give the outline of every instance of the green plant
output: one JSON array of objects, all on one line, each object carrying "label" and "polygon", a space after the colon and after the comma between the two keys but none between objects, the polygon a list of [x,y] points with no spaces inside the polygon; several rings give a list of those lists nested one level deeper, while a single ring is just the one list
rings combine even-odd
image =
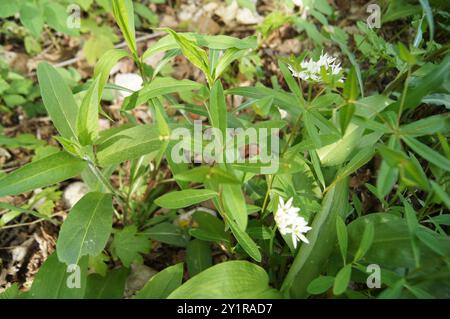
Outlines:
[{"label": "green plant", "polygon": [[[448,104],[449,48],[423,47],[424,37],[418,45],[390,44],[360,23],[355,39],[363,58],[369,57],[369,67],[361,71],[356,52],[350,53],[347,34],[341,28],[322,35],[312,23],[293,17],[291,22],[307,34],[320,50],[294,58],[280,57],[278,62],[283,84],[274,79],[272,89],[260,83],[254,86],[225,88],[222,78],[235,62],[256,54],[259,44],[256,37],[238,38],[175,32],[168,28],[161,28],[167,34],[140,56],[136,46],[134,11],[132,1],[112,0],[112,11],[129,50],[111,49],[101,57],[79,105],[56,69],[44,61],[38,67],[37,72],[43,103],[59,134],[56,138],[63,149],[23,166],[0,179],[0,196],[15,195],[51,185],[80,175],[92,190],[74,205],[61,227],[55,253],[42,266],[29,292],[19,293],[16,286],[7,291],[11,296],[39,298],[121,298],[131,263],[141,263],[154,242],[185,248],[189,280],[183,282],[183,264],[168,266],[149,280],[134,298],[301,298],[328,293],[349,298],[390,298],[397,297],[442,298],[448,296],[450,286],[449,195],[450,148],[447,139],[450,128],[449,114],[441,105]],[[218,155],[226,152],[228,128],[277,130],[255,153],[251,151],[251,144],[245,137],[238,146],[248,149],[255,161],[225,162],[216,159],[196,165],[175,159],[174,152],[180,144],[173,133],[181,130],[194,137],[182,144],[190,149],[207,144],[195,133],[196,125],[188,113],[207,118],[207,127],[217,132]],[[100,102],[111,68],[122,58],[132,59],[144,81],[143,87],[126,98],[121,107],[121,114],[129,123],[103,131],[99,131],[98,118],[104,115]],[[158,75],[162,67],[180,53],[203,73],[203,81],[179,80]],[[374,212],[363,209],[359,196],[348,182],[376,159],[380,162],[376,176],[362,183],[380,204]],[[388,61],[387,70],[398,70],[398,75],[379,93],[365,89],[367,76],[375,72],[379,58]],[[326,40],[337,44],[350,61],[350,69],[343,69],[337,59],[321,51]],[[333,9],[324,1],[318,1],[312,9],[315,18],[326,25]],[[279,139],[279,150],[270,161],[278,168],[268,172],[262,154],[274,139]],[[381,268],[381,286],[374,290],[366,285],[369,266],[374,264]],[[151,124],[138,124],[131,111],[143,104],[148,107],[152,120]],[[79,265],[80,290],[67,286],[72,265]],[[263,25],[261,41],[269,34],[282,14],[274,13]],[[160,52],[166,53],[159,65],[153,70],[143,63],[145,59]],[[211,247],[219,248],[229,260],[212,266]],[[439,107],[429,117],[417,118],[421,105]],[[242,96],[247,100],[233,108],[228,106],[228,96]],[[40,215],[29,207],[18,208],[2,206],[8,210]],[[424,5],[431,40],[435,31]],[[105,261],[119,265],[116,269],[105,271]],[[110,176],[118,171],[120,183],[112,184]],[[197,205],[210,201],[214,213]],[[187,214],[177,215],[183,208],[194,207]],[[181,117],[169,116],[169,111],[178,111]]]}]

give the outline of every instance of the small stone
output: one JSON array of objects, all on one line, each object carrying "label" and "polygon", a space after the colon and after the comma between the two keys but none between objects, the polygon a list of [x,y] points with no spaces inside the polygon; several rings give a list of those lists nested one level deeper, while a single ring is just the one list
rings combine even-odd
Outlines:
[{"label": "small stone", "polygon": [[149,279],[158,273],[157,271],[145,265],[133,264],[131,266],[131,272],[127,280],[125,288],[125,293],[126,297],[130,297],[138,291],[142,289]]},{"label": "small stone", "polygon": [[[115,80],[115,84],[126,88],[132,91],[137,91],[142,88],[143,81],[141,77],[137,74],[133,73],[119,73],[118,75],[117,73]],[[123,99],[126,97],[131,95],[132,93],[125,91],[119,90],[121,91],[117,91],[118,97],[119,99]]]},{"label": "small stone", "polygon": [[73,207],[85,194],[89,192],[89,187],[85,184],[81,182],[75,182],[66,187],[66,188],[63,193],[63,196],[62,196],[65,207],[69,209]]}]

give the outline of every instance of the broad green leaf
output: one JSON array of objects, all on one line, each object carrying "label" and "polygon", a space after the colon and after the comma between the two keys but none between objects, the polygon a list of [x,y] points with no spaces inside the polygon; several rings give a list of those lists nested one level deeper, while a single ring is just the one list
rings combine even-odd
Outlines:
[{"label": "broad green leaf", "polygon": [[144,155],[159,151],[162,144],[162,140],[159,133],[158,127],[150,125],[138,125],[133,127],[127,128],[109,136],[101,141],[97,148],[97,158],[99,165],[104,166],[120,163],[128,160],[137,158]]},{"label": "broad green leaf", "polygon": [[54,125],[58,131],[64,138],[77,140],[76,120],[78,111],[77,105],[69,88],[57,70],[49,64],[45,62],[41,62],[37,68],[37,75],[40,87],[41,96],[46,109],[51,118]]},{"label": "broad green leaf", "polygon": [[348,157],[358,143],[363,132],[365,130],[361,128],[350,122],[345,134],[342,138],[337,141],[333,143],[323,147],[317,150],[317,153],[321,162],[323,166],[332,166],[339,165],[346,161]]},{"label": "broad green leaf", "polygon": [[[39,6],[32,2],[26,2],[20,5],[20,20],[23,26],[25,26],[31,33],[34,37],[39,38],[44,25],[43,14],[41,10],[40,6]],[[6,1],[9,2],[11,1]]]},{"label": "broad green leaf", "polygon": [[0,179],[0,197],[11,195],[16,195],[60,182],[78,175],[86,168],[86,162],[72,156],[65,152],[59,152],[25,165]]},{"label": "broad green leaf", "polygon": [[[21,296],[21,290],[20,292],[18,283],[13,283],[11,286],[2,292],[0,294],[0,300],[13,299],[19,299]],[[0,3],[0,10],[2,9]]]},{"label": "broad green leaf", "polygon": [[77,265],[73,265],[69,268],[65,263],[59,263],[56,252],[49,256],[42,266],[40,268],[33,281],[33,283],[28,296],[33,299],[80,299],[84,297],[86,286],[87,272],[88,258],[86,257],[81,259]]},{"label": "broad green leaf", "polygon": [[186,190],[178,191],[171,192],[160,197],[155,200],[155,204],[161,207],[172,209],[177,209],[187,207],[210,199],[218,195],[215,191],[207,189],[190,189]]},{"label": "broad green leaf", "polygon": [[333,286],[335,278],[330,276],[319,276],[310,283],[307,288],[307,293],[315,295],[324,293],[328,290]]},{"label": "broad green leaf", "polygon": [[448,79],[448,75],[450,70],[450,57],[448,54],[439,65],[434,66],[432,70],[425,76],[421,78],[414,82],[414,87],[408,88],[404,104],[406,108],[414,108],[420,104],[423,97],[433,92],[442,85],[442,83]]},{"label": "broad green leaf", "polygon": [[399,53],[399,57],[405,62],[409,65],[411,66],[417,63],[416,59],[409,51],[403,43],[399,42],[397,46],[398,51]]},{"label": "broad green leaf", "polygon": [[332,251],[336,241],[336,220],[337,216],[345,217],[348,210],[348,181],[345,179],[338,183],[327,192],[323,200],[321,209],[316,215],[311,225],[312,229],[306,234],[310,244],[302,244],[286,277],[283,283],[282,292],[289,293],[290,297],[299,298],[306,297],[308,284],[319,275],[323,266],[328,259]]},{"label": "broad green leaf", "polygon": [[333,294],[335,295],[339,295],[345,292],[346,291],[350,281],[351,277],[352,270],[352,266],[353,265],[349,264],[340,269],[340,270],[337,274],[334,281],[333,290]]},{"label": "broad green leaf", "polygon": [[418,154],[422,157],[430,162],[446,171],[450,171],[450,160],[446,158],[426,145],[411,137],[404,137],[402,138],[409,147]]},{"label": "broad green leaf", "polygon": [[248,218],[247,210],[244,195],[240,185],[224,184],[222,187],[222,191],[223,205],[226,213],[229,218],[235,221],[238,226],[241,230],[245,231],[247,226]]},{"label": "broad green leaf", "polygon": [[99,255],[105,247],[112,230],[113,214],[112,195],[96,192],[91,192],[82,197],[73,207],[62,225],[56,247],[59,260],[68,264],[76,264],[81,257],[86,255],[95,256]]},{"label": "broad green leaf", "polygon": [[112,250],[115,255],[119,257],[125,267],[129,267],[133,262],[142,262],[143,259],[140,253],[148,253],[150,249],[151,245],[149,240],[146,236],[142,234],[138,234],[136,226],[131,225],[115,233],[114,238],[112,245]]},{"label": "broad green leaf", "polygon": [[173,93],[180,93],[187,92],[200,89],[202,86],[202,84],[189,80],[178,80],[168,77],[156,77],[152,82],[146,83],[142,89],[134,93],[126,98],[122,106],[122,110],[130,110],[136,107],[145,103],[149,100],[153,98]]},{"label": "broad green leaf", "polygon": [[192,278],[171,293],[167,298],[171,299],[237,299],[244,298],[248,299],[271,298],[280,298],[279,292],[269,286],[269,278],[264,269],[256,265],[246,261],[227,261],[209,268]]},{"label": "broad green leaf", "polygon": [[124,294],[125,285],[129,274],[129,270],[124,267],[112,270],[104,276],[97,274],[92,274],[87,277],[87,285],[85,294],[84,299],[122,299]]},{"label": "broad green leaf", "polygon": [[191,228],[189,232],[191,235],[199,239],[207,241],[229,242],[228,236],[225,231],[225,224],[220,220],[216,217],[208,213],[199,211],[193,214],[193,218],[196,223],[199,224],[198,228]]},{"label": "broad green leaf", "polygon": [[212,258],[211,253],[210,243],[197,239],[196,239],[189,242],[187,246],[186,253],[186,260],[189,276],[192,277],[208,268],[212,265]]},{"label": "broad green leaf", "polygon": [[86,145],[90,144],[97,138],[98,132],[98,121],[99,103],[101,96],[99,96],[99,77],[97,77],[91,85],[81,103],[77,118],[77,128],[78,136],[79,140],[82,145]]},{"label": "broad green leaf", "polygon": [[183,262],[175,265],[168,267],[163,270],[150,278],[150,279],[140,291],[136,294],[135,299],[162,299],[166,298],[175,290],[180,287],[182,282],[183,276]]},{"label": "broad green leaf", "polygon": [[4,1],[0,2],[0,18],[6,18],[14,15],[18,12],[19,12],[20,7],[18,2],[12,1]]},{"label": "broad green leaf", "polygon": [[131,0],[112,0],[112,11],[116,21],[124,37],[128,47],[133,54],[136,59],[137,57],[137,52],[135,34],[134,15],[133,4]]},{"label": "broad green leaf", "polygon": [[160,223],[144,231],[143,234],[147,235],[150,239],[171,245],[173,246],[184,247],[188,244],[188,239],[181,229],[175,225],[171,223]]}]

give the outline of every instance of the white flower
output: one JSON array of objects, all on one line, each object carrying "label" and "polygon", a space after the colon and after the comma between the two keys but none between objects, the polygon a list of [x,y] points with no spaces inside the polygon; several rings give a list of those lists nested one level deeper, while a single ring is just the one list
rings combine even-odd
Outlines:
[{"label": "white flower", "polygon": [[301,240],[306,243],[309,243],[308,239],[303,234],[307,232],[312,228],[307,225],[307,221],[302,217],[298,214],[300,209],[292,206],[293,198],[290,198],[285,204],[283,198],[280,197],[277,211],[275,215],[275,220],[282,235],[286,235],[291,234],[293,243],[295,249],[297,246],[297,242]]},{"label": "white flower", "polygon": [[[323,81],[321,74],[322,67],[331,75],[337,76],[341,73],[342,69],[339,63],[335,57],[330,56],[326,53],[321,55],[317,62],[311,59],[302,61],[300,65],[301,70],[297,71],[290,65],[288,65],[289,69],[292,73],[294,77],[298,77],[306,81],[310,81],[317,82]],[[338,80],[340,82],[344,81],[341,76]]]}]

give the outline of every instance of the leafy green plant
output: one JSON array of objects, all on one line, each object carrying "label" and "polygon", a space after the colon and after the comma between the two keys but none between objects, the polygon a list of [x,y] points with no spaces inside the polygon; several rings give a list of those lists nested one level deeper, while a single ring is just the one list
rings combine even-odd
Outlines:
[{"label": "leafy green plant", "polygon": [[[80,102],[54,67],[44,61],[38,65],[37,76],[45,108],[59,134],[55,138],[63,148],[4,175],[0,180],[0,196],[17,195],[80,176],[90,189],[71,209],[60,230],[55,253],[46,260],[36,277],[30,291],[20,294],[15,286],[6,292],[7,296],[37,298],[121,298],[131,265],[141,263],[156,243],[187,250],[185,261],[188,279],[184,281],[184,263],[170,265],[151,278],[133,298],[305,298],[316,295],[356,298],[445,298],[449,292],[450,244],[448,230],[450,148],[447,139],[450,127],[447,105],[450,62],[447,48],[424,47],[425,37],[417,44],[391,44],[361,23],[357,25],[361,34],[354,36],[360,52],[350,52],[347,33],[337,27],[333,32],[318,29],[313,23],[295,16],[288,19],[281,13],[270,14],[259,29],[261,37],[239,38],[176,32],[169,28],[159,29],[167,34],[141,55],[136,45],[135,16],[142,8],[128,0],[112,0],[112,12],[129,50],[111,49],[100,57]],[[278,168],[270,172],[264,171],[260,146],[254,160],[230,163],[215,161],[196,163],[175,161],[173,155],[179,144],[172,133],[182,129],[193,137],[184,143],[203,146],[204,141],[195,134],[195,123],[188,113],[203,117],[207,127],[221,133],[219,154],[225,153],[227,128],[246,128],[278,129],[270,139],[279,139],[279,151],[271,160]],[[289,22],[307,35],[319,50],[296,57],[278,58],[279,79],[272,78],[272,88],[263,84],[229,87],[224,79],[228,69],[257,53],[260,45],[273,30]],[[132,59],[144,82],[142,88],[126,97],[119,112],[128,122],[106,130],[99,130],[98,119],[105,116],[101,101],[111,69],[121,59]],[[182,55],[202,73],[200,81],[160,76],[161,68],[177,55]],[[365,88],[367,77],[375,71],[379,58],[388,61],[386,68],[398,74],[381,92]],[[372,177],[360,184],[379,204],[376,209],[364,208],[354,185],[359,173],[378,162]],[[333,18],[331,6],[325,1],[312,1],[311,14],[324,26]],[[327,41],[337,45],[349,61],[349,68],[343,68],[338,58],[321,51]],[[427,0],[420,3],[425,20],[430,43],[437,34]],[[139,124],[132,111],[144,104],[151,115],[151,123]],[[380,285],[374,289],[367,284],[372,265],[380,267]],[[67,269],[78,269],[80,289],[69,288]],[[44,212],[25,207],[1,205],[5,209],[42,216]],[[153,70],[143,62],[161,51],[166,55]],[[212,249],[222,252],[228,261],[213,264]],[[117,267],[101,271],[92,265],[100,261]],[[235,96],[245,97],[241,105],[230,106],[228,100]],[[431,106],[430,116],[418,117],[422,106]],[[369,58],[369,66],[363,70],[357,59]],[[241,146],[251,154],[251,144],[244,139]],[[110,177],[115,171],[120,181],[114,184]]]}]

